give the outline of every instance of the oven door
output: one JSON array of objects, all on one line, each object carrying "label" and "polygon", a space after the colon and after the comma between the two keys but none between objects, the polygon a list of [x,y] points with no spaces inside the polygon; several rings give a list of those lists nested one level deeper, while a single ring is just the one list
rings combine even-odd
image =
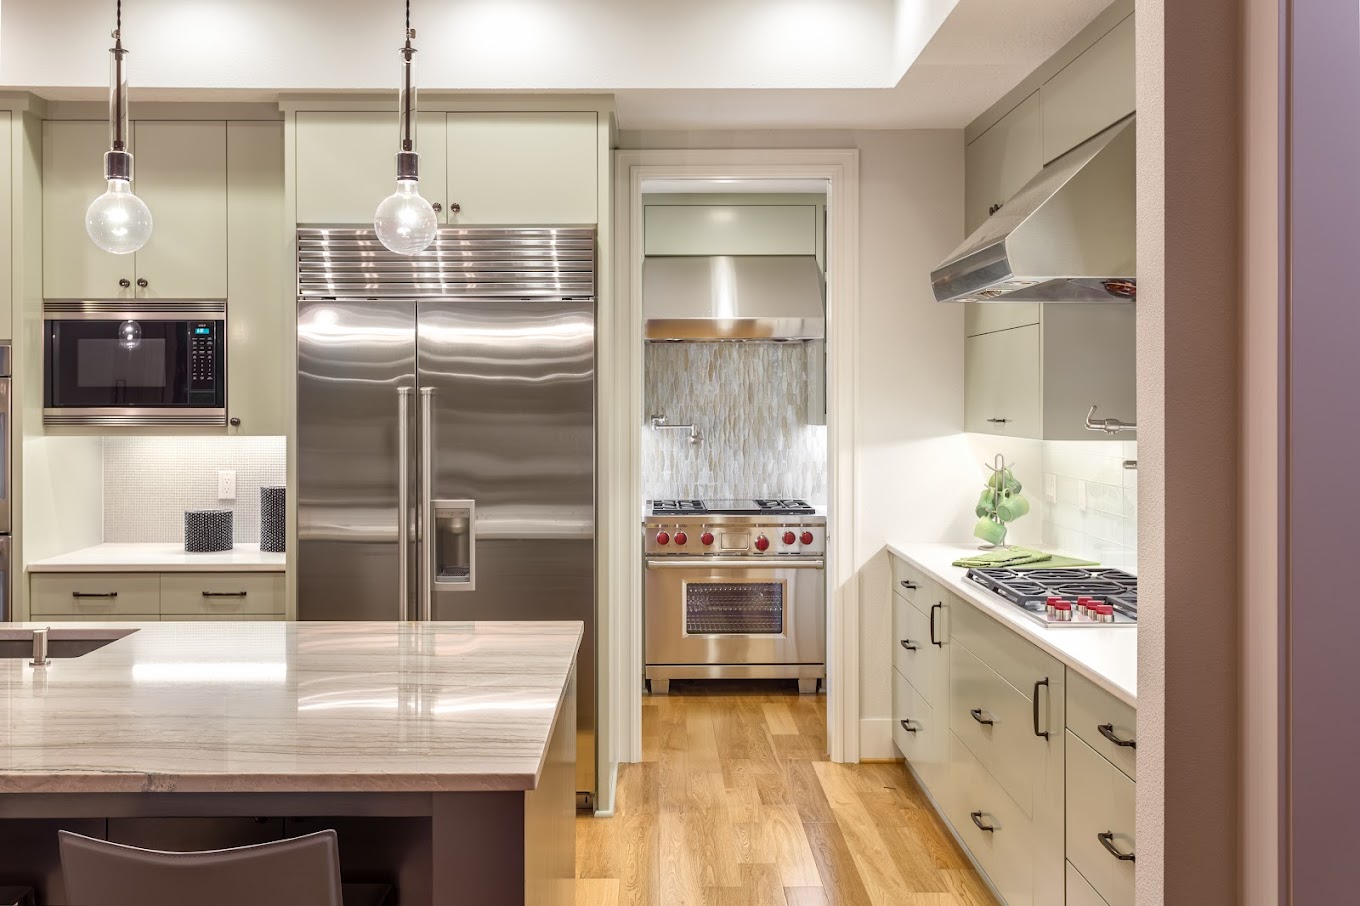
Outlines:
[{"label": "oven door", "polygon": [[825,664],[825,564],[821,558],[791,559],[777,563],[739,559],[696,561],[680,558],[650,558],[646,562],[645,613],[646,662],[650,665],[751,664]]}]

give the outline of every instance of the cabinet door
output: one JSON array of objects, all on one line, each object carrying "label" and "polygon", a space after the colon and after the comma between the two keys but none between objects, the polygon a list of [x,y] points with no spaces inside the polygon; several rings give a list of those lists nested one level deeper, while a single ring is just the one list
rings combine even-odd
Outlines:
[{"label": "cabinet door", "polygon": [[[395,107],[391,113],[305,112],[297,113],[295,176],[297,201],[296,220],[302,224],[342,224],[371,227],[377,205],[395,190],[395,157],[398,139],[398,120]],[[432,203],[444,203],[446,166],[444,157],[445,113],[428,113],[419,115],[417,122],[417,149],[420,154],[421,194]]]},{"label": "cabinet door", "polygon": [[153,227],[151,238],[136,255],[138,297],[156,299],[224,299],[227,294],[227,161],[226,124],[222,122],[138,122],[133,125],[136,154],[136,190],[152,211]]},{"label": "cabinet door", "polygon": [[11,143],[12,137],[11,126],[12,116],[8,111],[0,113],[0,274],[6,275],[0,281],[0,338],[8,339],[12,337],[12,286],[9,277],[12,273],[11,228],[12,195]]},{"label": "cabinet door", "polygon": [[177,619],[181,615],[229,616],[239,614],[271,614],[281,616],[285,609],[284,577],[282,573],[167,573],[160,576],[160,611],[163,619]]},{"label": "cabinet door", "polygon": [[281,388],[292,367],[287,327],[291,306],[283,278],[290,270],[288,240],[283,227],[284,162],[282,122],[235,122],[228,124],[228,292],[227,337],[229,362],[227,402],[229,421],[239,419],[239,424],[228,429],[232,434],[275,435],[286,433]]},{"label": "cabinet door", "polygon": [[596,113],[555,112],[551,113],[448,113],[448,202],[460,204],[460,213],[449,216],[450,224],[593,224],[597,222],[598,133]]},{"label": "cabinet door", "polygon": [[965,339],[965,427],[968,432],[1037,438],[1041,436],[1041,387],[1040,326],[1029,326],[972,336]]},{"label": "cabinet door", "polygon": [[[109,145],[109,125],[105,122],[48,121],[43,123],[43,227],[44,297],[52,299],[124,299],[133,297],[132,283],[136,275],[135,255],[115,255],[100,250],[90,239],[85,228],[85,214],[90,203],[107,189],[103,174],[103,156]],[[135,145],[135,191],[142,192],[143,161]],[[120,280],[127,280],[128,288],[120,287]]]},{"label": "cabinet door", "polygon": [[1066,856],[1110,906],[1134,906],[1135,861],[1120,856],[1136,856],[1135,810],[1136,784],[1068,730],[1066,734],[1067,760]]},{"label": "cabinet door", "polygon": [[[1043,315],[1043,369],[1042,436],[1049,440],[1110,440],[1111,436],[1086,430],[1084,420],[1092,404],[1098,405],[1098,417],[1113,417],[1136,424],[1136,378],[1135,305],[1115,302],[1050,306]],[[1136,432],[1124,432],[1116,436],[1120,440],[1136,440]]]},{"label": "cabinet door", "polygon": [[1135,111],[1135,50],[1134,17],[1131,13],[1127,18],[1040,87],[1044,163],[1052,160]]},{"label": "cabinet door", "polygon": [[115,574],[80,573],[76,574],[41,573],[30,576],[30,609],[35,619],[64,615],[95,619],[106,617],[127,619],[145,614],[157,614],[160,609],[159,577],[154,574],[121,573]]},{"label": "cabinet door", "polygon": [[1069,861],[1066,865],[1066,906],[1109,906]]},{"label": "cabinet door", "polygon": [[683,205],[649,204],[644,208],[644,243],[646,255],[815,255],[817,251],[817,205]]},{"label": "cabinet door", "polygon": [[965,228],[970,234],[990,216],[989,208],[1004,203],[1043,168],[1043,151],[1039,93],[1035,92],[966,147],[965,162]]}]

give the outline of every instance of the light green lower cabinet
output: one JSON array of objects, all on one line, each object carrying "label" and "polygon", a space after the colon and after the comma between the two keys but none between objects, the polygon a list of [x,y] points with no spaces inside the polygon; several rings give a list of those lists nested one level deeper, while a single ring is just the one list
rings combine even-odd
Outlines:
[{"label": "light green lower cabinet", "polygon": [[1135,782],[1070,731],[1066,735],[1068,758],[1066,840],[1067,857],[1110,906],[1133,906],[1136,845],[1135,818]]},{"label": "light green lower cabinet", "polygon": [[32,573],[29,578],[31,619],[36,621],[127,620],[283,620],[286,606],[285,574],[281,572],[176,572],[172,573]]},{"label": "light green lower cabinet", "polygon": [[1068,862],[1066,866],[1066,906],[1110,906],[1106,902],[1072,864]]}]

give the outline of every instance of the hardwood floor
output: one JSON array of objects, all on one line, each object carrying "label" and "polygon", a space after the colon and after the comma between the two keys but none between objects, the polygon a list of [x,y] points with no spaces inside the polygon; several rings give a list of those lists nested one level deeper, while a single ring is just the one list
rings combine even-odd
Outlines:
[{"label": "hardwood floor", "polygon": [[643,696],[643,762],[620,766],[615,818],[577,818],[577,906],[898,906],[994,906],[995,902],[902,764],[834,765],[825,756],[825,696],[799,696],[792,685],[675,681],[670,696]]}]

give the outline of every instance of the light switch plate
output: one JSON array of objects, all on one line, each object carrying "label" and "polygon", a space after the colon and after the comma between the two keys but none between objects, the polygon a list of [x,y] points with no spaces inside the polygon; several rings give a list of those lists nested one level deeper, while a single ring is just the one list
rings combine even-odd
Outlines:
[{"label": "light switch plate", "polygon": [[236,500],[236,474],[235,470],[220,470],[218,473],[218,499],[223,500]]}]

